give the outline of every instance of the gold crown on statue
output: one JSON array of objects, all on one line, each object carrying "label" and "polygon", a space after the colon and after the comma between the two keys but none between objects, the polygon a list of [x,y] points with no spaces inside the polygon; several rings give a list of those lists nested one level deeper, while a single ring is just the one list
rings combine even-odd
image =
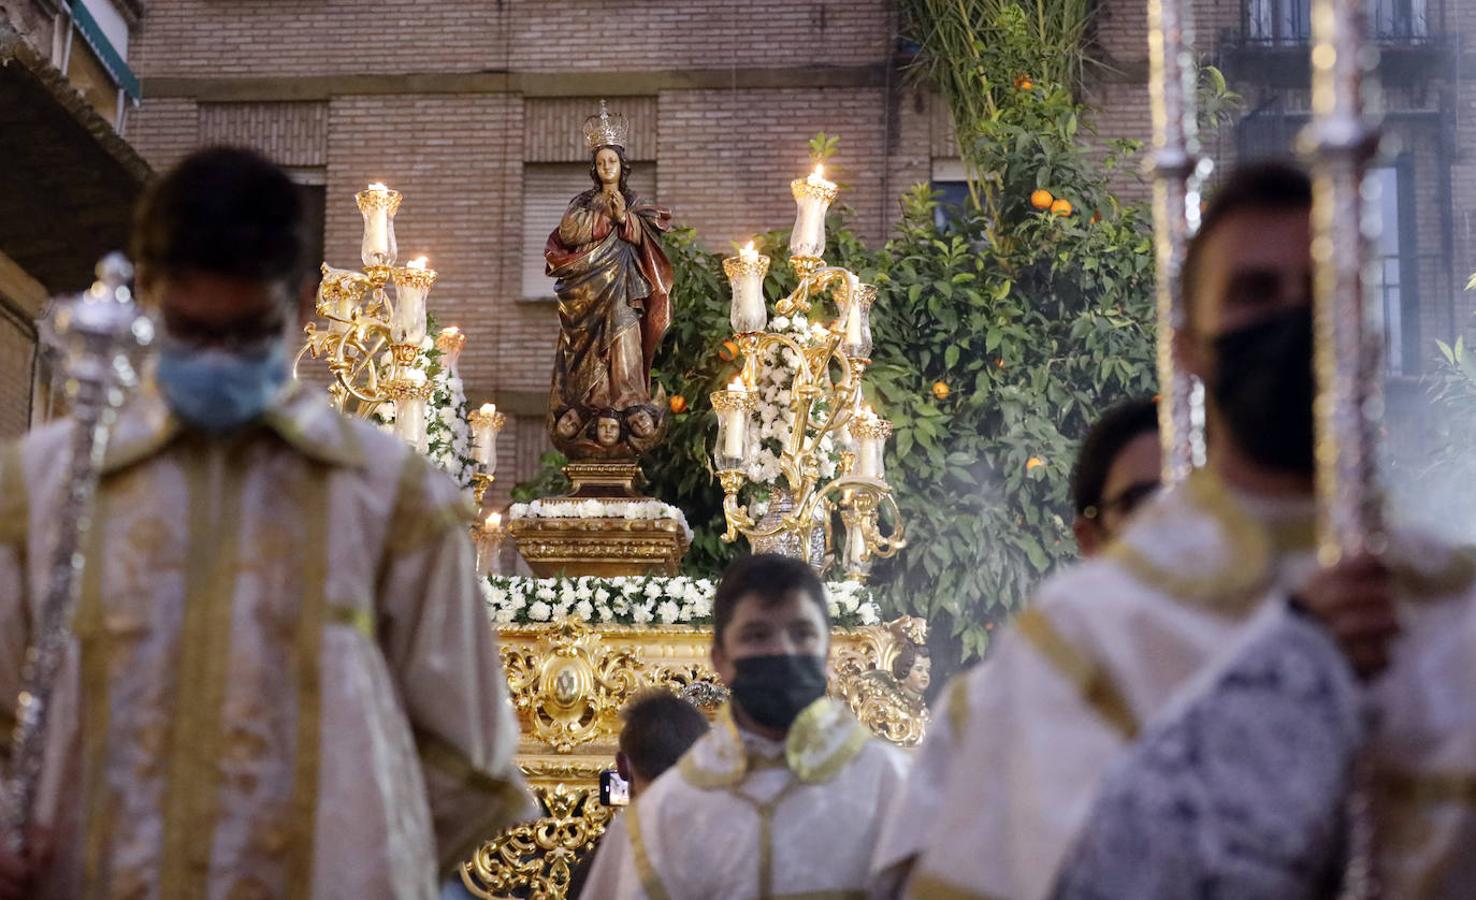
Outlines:
[{"label": "gold crown on statue", "polygon": [[625,116],[621,114],[610,115],[605,100],[600,100],[600,114],[587,118],[584,124],[584,133],[590,151],[606,146],[613,146],[624,150],[628,128]]}]

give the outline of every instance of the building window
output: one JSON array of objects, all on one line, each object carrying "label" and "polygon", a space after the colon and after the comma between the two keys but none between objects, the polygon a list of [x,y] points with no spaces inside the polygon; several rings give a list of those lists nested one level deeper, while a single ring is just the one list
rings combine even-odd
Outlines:
[{"label": "building window", "polygon": [[947,230],[962,217],[968,206],[970,199],[967,179],[962,161],[957,159],[935,159],[932,163],[932,176],[930,180],[930,187],[938,196],[934,214],[935,223],[940,230]]},{"label": "building window", "polygon": [[[553,280],[545,274],[544,250],[548,236],[559,224],[571,198],[592,186],[587,162],[572,163],[525,163],[523,173],[523,229],[524,240],[521,297],[526,300],[544,300],[554,298]],[[633,166],[629,181],[629,189],[643,198],[653,198],[656,193],[657,174],[655,164],[647,162]]]},{"label": "building window", "polygon": [[[1252,43],[1302,45],[1311,40],[1310,0],[1244,0],[1247,37]],[[1370,28],[1376,39],[1386,41],[1426,39],[1430,33],[1428,0],[1365,0]]]},{"label": "building window", "polygon": [[1396,166],[1384,166],[1370,170],[1368,177],[1371,188],[1377,191],[1378,212],[1382,226],[1378,240],[1373,246],[1369,290],[1375,312],[1383,327],[1386,370],[1393,375],[1410,374],[1415,360],[1408,355],[1409,338],[1413,337],[1414,321],[1406,319],[1406,313],[1414,315],[1413,294],[1409,271],[1405,265],[1405,232],[1409,217],[1403,214],[1402,168]]}]

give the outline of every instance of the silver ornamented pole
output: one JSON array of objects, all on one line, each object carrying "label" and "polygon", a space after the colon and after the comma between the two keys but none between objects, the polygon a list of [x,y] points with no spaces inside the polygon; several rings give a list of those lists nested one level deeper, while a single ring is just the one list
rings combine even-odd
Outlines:
[{"label": "silver ornamented pole", "polygon": [[1159,412],[1165,482],[1180,482],[1194,467],[1196,456],[1196,392],[1191,375],[1176,368],[1173,356],[1174,337],[1185,321],[1180,275],[1187,241],[1199,224],[1198,183],[1201,174],[1195,108],[1197,72],[1190,48],[1193,33],[1190,4],[1184,0],[1149,0],[1150,91],[1153,123],[1153,152],[1150,163],[1154,176],[1154,216],[1157,271],[1157,359],[1160,388]]},{"label": "silver ornamented pole", "polygon": [[126,387],[134,383],[139,351],[153,340],[153,326],[132,301],[127,284],[132,268],[122,256],[114,253],[98,264],[98,281],[81,296],[59,303],[53,313],[50,338],[55,341],[64,368],[73,421],[68,468],[55,525],[57,531],[37,628],[23,662],[16,726],[12,738],[9,779],[4,783],[3,841],[10,852],[21,853],[40,776],[52,692],[70,641],[69,626],[84,562],[80,548],[88,528],[108,435]]},{"label": "silver ornamented pole", "polygon": [[[1363,191],[1366,165],[1377,145],[1378,134],[1363,112],[1363,78],[1376,62],[1376,51],[1364,41],[1367,30],[1364,0],[1312,0],[1313,47],[1312,52],[1313,120],[1304,138],[1314,166],[1313,236],[1317,442],[1316,446],[1319,559],[1326,566],[1353,555],[1382,552],[1385,542],[1383,511],[1376,478],[1379,421],[1382,414],[1381,377],[1382,333],[1371,316],[1362,274],[1379,221],[1367,211]],[[1342,888],[1343,900],[1368,900],[1381,894],[1377,868],[1372,761],[1367,749],[1356,759],[1346,811],[1348,850]]]},{"label": "silver ornamented pole", "polygon": [[1314,165],[1313,247],[1316,326],[1315,367],[1318,381],[1317,442],[1320,560],[1328,566],[1348,556],[1383,549],[1383,517],[1375,476],[1381,405],[1382,334],[1370,314],[1363,277],[1369,238],[1376,233],[1379,221],[1366,210],[1363,189],[1366,165],[1376,148],[1378,133],[1362,113],[1363,76],[1375,62],[1376,51],[1363,40],[1367,25],[1363,0],[1315,0],[1312,11],[1314,46],[1312,51],[1313,119],[1305,140]]}]

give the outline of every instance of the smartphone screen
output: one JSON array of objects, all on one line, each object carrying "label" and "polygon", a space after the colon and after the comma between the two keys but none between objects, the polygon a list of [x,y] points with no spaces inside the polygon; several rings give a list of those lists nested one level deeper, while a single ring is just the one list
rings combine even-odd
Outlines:
[{"label": "smartphone screen", "polygon": [[600,803],[608,807],[625,806],[629,804],[629,787],[614,768],[600,771]]}]

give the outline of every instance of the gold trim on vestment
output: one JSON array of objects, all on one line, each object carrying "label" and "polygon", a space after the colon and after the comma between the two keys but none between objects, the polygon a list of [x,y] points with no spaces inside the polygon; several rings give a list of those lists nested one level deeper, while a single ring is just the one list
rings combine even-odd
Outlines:
[{"label": "gold trim on vestment", "polygon": [[293,785],[289,803],[295,835],[287,867],[288,897],[311,897],[314,878],[316,820],[321,754],[321,651],[327,607],[327,582],[329,577],[330,473],[324,466],[306,465],[308,479],[302,489],[300,516],[306,530],[302,548],[301,597],[291,663],[297,682],[295,759],[293,765]]},{"label": "gold trim on vestment", "polygon": [[235,594],[242,499],[246,470],[242,443],[226,447],[193,439],[179,454],[187,474],[190,527],[187,552],[183,626],[178,637],[173,712],[168,743],[161,856],[160,894],[167,897],[206,896],[220,800],[224,701],[229,677],[231,617]]},{"label": "gold trim on vestment", "polygon": [[1406,560],[1396,560],[1391,563],[1391,571],[1398,595],[1415,599],[1426,599],[1452,596],[1466,593],[1476,579],[1476,550],[1470,547],[1458,547],[1441,550],[1449,555],[1441,569],[1434,572],[1427,572],[1412,565]]},{"label": "gold trim on vestment", "polygon": [[[1248,615],[1269,583],[1274,544],[1271,533],[1244,510],[1215,475],[1201,468],[1188,476],[1182,484],[1189,504],[1216,521],[1222,538],[1215,549],[1223,548],[1223,562],[1215,571],[1185,575],[1171,565],[1155,562],[1129,542],[1152,528],[1131,529],[1124,539],[1111,544],[1104,554],[1119,563],[1134,577],[1148,586],[1176,600],[1206,607],[1214,611],[1234,616]],[[1172,505],[1148,511],[1143,526],[1155,525],[1158,514],[1172,515],[1177,511]],[[1285,531],[1284,538],[1301,535],[1303,528],[1295,522],[1278,528]]]},{"label": "gold trim on vestment", "polygon": [[1069,643],[1059,632],[1044,613],[1032,607],[1021,612],[1014,620],[1015,627],[1058,672],[1075,686],[1081,699],[1126,740],[1132,740],[1138,732],[1138,723],[1131,708],[1114,683],[1109,672]]},{"label": "gold trim on vestment", "polygon": [[967,681],[970,672],[956,674],[945,689],[945,700],[944,705],[955,745],[961,741],[969,720],[970,712]]},{"label": "gold trim on vestment", "polygon": [[106,770],[111,697],[109,672],[114,649],[106,627],[102,593],[110,497],[107,482],[98,485],[93,508],[73,630],[79,637],[82,717],[82,784],[84,823],[83,856],[85,897],[102,896],[107,885],[102,875],[102,861],[110,839],[117,799],[109,783]]},{"label": "gold trim on vestment", "polygon": [[[365,462],[360,443],[349,418],[330,409],[319,397],[304,392],[300,385],[293,383],[283,390],[263,414],[260,423],[306,457],[331,466],[361,466]],[[123,438],[107,449],[102,474],[110,474],[139,463],[164,449],[177,437],[189,432],[172,413],[155,385],[150,382],[121,413],[128,425],[141,422],[144,432],[136,437],[122,428],[115,437]],[[306,428],[311,416],[332,416],[337,426],[320,435],[311,435]]]},{"label": "gold trim on vestment", "polygon": [[1476,808],[1476,774],[1464,773],[1417,773],[1385,771],[1377,776],[1378,792],[1391,802],[1413,805],[1461,805]]},{"label": "gold trim on vestment", "polygon": [[633,861],[643,888],[649,900],[671,900],[650,860],[642,833],[639,812],[640,804],[637,799],[628,809],[626,814],[629,838],[631,843]]},{"label": "gold trim on vestment", "polygon": [[449,778],[457,787],[475,789],[497,800],[503,819],[493,824],[493,830],[511,823],[516,812],[529,802],[530,794],[516,781],[496,776],[473,763],[464,752],[437,736],[422,730],[416,730],[414,734],[418,755],[424,764]]},{"label": "gold trim on vestment", "polygon": [[[844,708],[828,697],[822,697],[801,711],[789,729],[784,744],[784,763],[800,783],[821,784],[831,780],[863,749],[871,735]],[[686,781],[694,787],[706,790],[729,788],[740,783],[760,765],[744,744],[733,716],[730,704],[725,704],[716,714],[713,729],[681,758],[677,766]],[[721,768],[704,768],[697,758],[706,750]]]},{"label": "gold trim on vestment", "polygon": [[[29,488],[25,480],[22,446],[18,440],[7,443],[0,457],[0,544],[8,544],[16,547],[21,560],[24,561],[29,525]],[[23,584],[26,577],[24,562],[20,563],[20,572]]]},{"label": "gold trim on vestment", "polygon": [[[29,520],[29,488],[25,480],[22,446],[18,440],[7,443],[0,455],[0,545],[11,545],[15,557],[18,622],[14,625],[20,632],[23,647],[28,646],[31,639],[31,613],[29,597],[28,546]],[[0,766],[8,762],[12,735],[16,725],[15,705],[18,697],[11,695],[0,699]]]},{"label": "gold trim on vestment", "polygon": [[772,900],[775,896],[773,890],[773,824],[774,814],[779,804],[802,784],[798,781],[791,781],[769,800],[761,802],[743,793],[735,786],[728,789],[729,793],[735,798],[750,805],[754,810],[758,818],[758,900]]},{"label": "gold trim on vestment", "polygon": [[326,621],[332,624],[347,626],[368,638],[373,639],[377,637],[377,622],[373,612],[362,607],[338,605],[334,605],[329,607],[326,613]]},{"label": "gold trim on vestment", "polygon": [[945,881],[938,877],[927,873],[921,873],[912,878],[907,887],[905,897],[909,900],[1003,900],[995,895],[976,892],[966,889]]}]

